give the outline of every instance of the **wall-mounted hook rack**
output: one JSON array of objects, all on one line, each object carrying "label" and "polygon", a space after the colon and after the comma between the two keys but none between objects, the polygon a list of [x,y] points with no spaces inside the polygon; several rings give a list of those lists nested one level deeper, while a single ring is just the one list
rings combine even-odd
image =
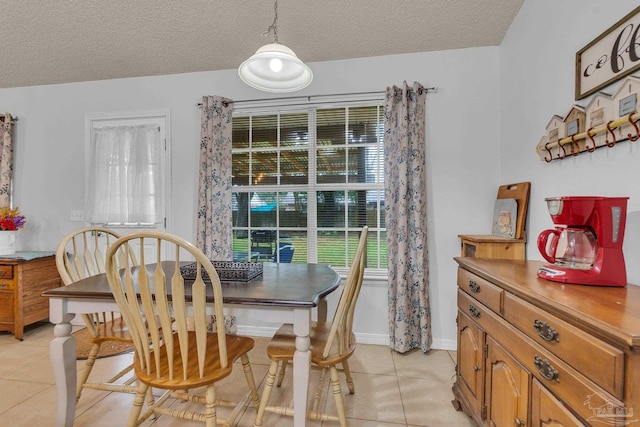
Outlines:
[{"label": "wall-mounted hook rack", "polygon": [[[552,142],[541,143],[536,147],[536,151],[542,159],[548,162],[565,159],[568,154],[577,155],[584,152],[593,152],[597,148],[607,147],[611,148],[623,141],[637,141],[640,137],[640,128],[637,123],[640,121],[640,112],[632,112],[626,116],[615,121],[611,120],[606,123],[590,128],[583,132],[577,133]],[[630,124],[635,132],[635,135],[628,133],[625,138],[621,138],[615,134],[615,130],[622,126]],[[607,133],[606,139],[602,145],[598,145],[594,137],[595,135]],[[570,145],[570,149],[564,147]]]}]

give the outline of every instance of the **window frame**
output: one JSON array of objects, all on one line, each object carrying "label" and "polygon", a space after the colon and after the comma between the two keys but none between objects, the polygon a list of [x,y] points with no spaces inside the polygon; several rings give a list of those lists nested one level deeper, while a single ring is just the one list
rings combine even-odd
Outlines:
[{"label": "window frame", "polygon": [[[302,191],[307,192],[308,200],[317,200],[317,192],[324,191],[377,190],[384,192],[384,184],[377,183],[341,184],[319,184],[316,180],[316,156],[318,147],[316,139],[316,114],[317,110],[336,108],[378,107],[384,109],[384,92],[367,94],[331,96],[314,96],[312,101],[311,97],[293,97],[280,100],[270,100],[247,102],[234,102],[233,118],[264,115],[277,115],[303,113],[308,113],[309,150],[309,182],[313,178],[314,183],[282,185],[256,185],[250,182],[246,185],[233,185],[232,191],[236,193],[238,189],[248,193]],[[313,222],[315,229],[306,226],[306,230],[310,235],[307,262],[312,263],[317,262],[317,216]],[[384,281],[388,276],[388,268],[370,268],[366,268],[365,277],[377,281]],[[342,277],[346,277],[349,267],[333,267]],[[308,206],[308,216],[315,215],[316,202]],[[358,231],[360,228],[344,226],[341,230],[348,232]],[[252,147],[238,149],[232,149],[234,153],[251,151]],[[380,231],[386,231],[384,224],[380,224]],[[385,161],[380,161],[383,171]],[[376,238],[380,238],[380,233],[375,233]],[[280,150],[280,146],[270,150]],[[382,214],[379,206],[378,215]],[[278,230],[284,229],[277,225]]]}]

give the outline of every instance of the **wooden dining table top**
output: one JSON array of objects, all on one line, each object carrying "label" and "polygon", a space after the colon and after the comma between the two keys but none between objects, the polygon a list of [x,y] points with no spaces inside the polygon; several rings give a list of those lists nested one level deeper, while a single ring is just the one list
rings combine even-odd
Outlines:
[{"label": "wooden dining table top", "polygon": [[[247,282],[233,281],[221,281],[224,304],[231,304],[310,308],[318,305],[319,300],[334,291],[340,285],[340,277],[330,266],[323,264],[263,263],[263,274]],[[66,286],[45,291],[42,295],[48,297],[103,299],[112,299],[113,296],[105,274],[97,274]],[[168,281],[173,274],[176,263],[170,261],[166,261],[161,264]],[[189,281],[185,281],[185,295],[190,295]],[[207,298],[212,298],[212,289],[207,287]],[[154,272],[155,265],[146,265],[150,273]]]}]

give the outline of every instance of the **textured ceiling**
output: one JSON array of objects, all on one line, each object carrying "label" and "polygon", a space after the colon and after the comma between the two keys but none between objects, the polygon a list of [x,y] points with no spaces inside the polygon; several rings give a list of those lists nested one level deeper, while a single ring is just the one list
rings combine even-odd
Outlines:
[{"label": "textured ceiling", "polygon": [[[269,0],[4,0],[0,14],[0,88],[227,69],[234,69],[261,46],[274,39],[261,36],[273,21],[274,3]],[[278,40],[293,49],[303,61],[310,62],[471,47],[499,45],[524,0],[278,0]]]}]

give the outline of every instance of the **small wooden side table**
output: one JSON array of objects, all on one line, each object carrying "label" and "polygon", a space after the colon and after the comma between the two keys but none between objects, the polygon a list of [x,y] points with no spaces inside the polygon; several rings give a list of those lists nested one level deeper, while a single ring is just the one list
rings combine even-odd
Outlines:
[{"label": "small wooden side table", "polygon": [[457,235],[461,240],[461,256],[464,257],[490,258],[524,260],[525,258],[525,239],[515,239],[491,235]]},{"label": "small wooden side table", "polygon": [[[526,259],[526,239],[525,226],[531,185],[529,181],[517,183],[502,185],[498,188],[496,202],[512,199],[516,201],[517,205],[517,215],[510,217],[514,228],[512,233],[506,233],[509,237],[502,235],[494,229],[491,235],[457,235],[461,240],[461,257],[506,259],[521,260]],[[494,228],[496,224],[496,210],[500,206],[496,204],[494,211]]]},{"label": "small wooden side table", "polygon": [[0,331],[9,331],[14,334],[16,339],[22,340],[25,326],[39,321],[46,320],[49,316],[49,298],[41,296],[44,291],[62,286],[55,262],[55,252],[35,251],[24,251],[9,255],[0,255]]}]

